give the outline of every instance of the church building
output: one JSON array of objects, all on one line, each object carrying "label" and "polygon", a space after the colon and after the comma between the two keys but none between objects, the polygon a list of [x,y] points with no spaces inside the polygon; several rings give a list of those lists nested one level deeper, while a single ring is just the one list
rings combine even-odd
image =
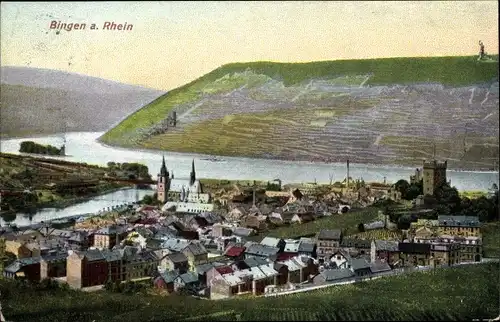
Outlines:
[{"label": "church building", "polygon": [[180,179],[174,178],[173,171],[171,177],[167,169],[164,156],[163,158],[161,167],[157,182],[157,197],[159,201],[163,203],[172,202],[177,203],[181,202],[185,203],[202,204],[207,204],[211,201],[210,194],[206,193],[203,193],[202,186],[199,180],[196,179],[194,160],[192,162],[192,167],[189,179]]}]

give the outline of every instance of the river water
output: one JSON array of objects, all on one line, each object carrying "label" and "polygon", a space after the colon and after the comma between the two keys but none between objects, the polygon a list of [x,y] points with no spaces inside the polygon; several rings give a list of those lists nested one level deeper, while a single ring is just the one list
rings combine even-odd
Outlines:
[{"label": "river water", "polygon": [[[213,178],[235,180],[268,180],[281,179],[283,184],[290,183],[310,182],[327,183],[331,175],[334,182],[343,180],[346,176],[346,164],[335,163],[331,164],[231,157],[221,157],[222,162],[216,162],[202,159],[209,157],[204,155],[144,150],[131,150],[106,146],[95,141],[103,132],[73,132],[66,134],[66,157],[50,156],[46,157],[90,164],[106,165],[108,161],[121,162],[139,162],[148,166],[150,172],[154,178],[161,165],[162,155],[165,156],[168,171],[173,172],[176,178],[188,177],[191,170],[191,160],[195,161],[197,178]],[[356,164],[350,163],[350,176],[354,178],[363,178],[366,182],[375,181],[381,182],[386,178],[387,182],[393,183],[402,178],[408,180],[410,175],[414,174],[414,168],[395,166]],[[499,183],[499,172],[447,171],[447,177],[458,190],[486,190],[494,183]],[[20,142],[30,140],[42,144],[49,144],[59,147],[64,142],[61,134],[41,137],[0,140],[0,152],[19,154]],[[90,204],[95,200],[73,207],[80,207],[83,213],[92,212]],[[99,203],[101,209],[110,205],[107,200],[102,199]],[[135,201],[133,194],[128,194],[121,196],[129,201]],[[56,212],[46,212],[42,217],[50,218]],[[62,217],[67,210],[57,212]]]},{"label": "river water", "polygon": [[[92,198],[89,200],[62,209],[52,208],[46,208],[39,210],[34,214],[30,215],[23,213],[18,213],[15,220],[9,223],[14,224],[20,227],[38,223],[49,220],[80,215],[90,213],[96,213],[108,207],[117,206],[141,200],[146,195],[151,195],[155,192],[152,190],[124,189],[113,192]],[[0,223],[3,227],[6,223],[0,216]]]}]

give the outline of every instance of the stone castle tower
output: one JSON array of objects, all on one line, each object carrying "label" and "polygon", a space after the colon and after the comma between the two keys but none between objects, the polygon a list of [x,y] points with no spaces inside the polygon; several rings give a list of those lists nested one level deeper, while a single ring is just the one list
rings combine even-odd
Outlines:
[{"label": "stone castle tower", "polygon": [[167,201],[168,191],[169,193],[171,179],[168,172],[165,161],[165,159],[163,156],[160,172],[157,177],[158,177],[157,186],[157,198],[160,202],[164,203]]},{"label": "stone castle tower", "polygon": [[424,195],[433,195],[436,188],[443,184],[447,183],[446,174],[447,165],[447,161],[441,162],[434,160],[432,161],[424,161],[423,166],[423,191]]}]

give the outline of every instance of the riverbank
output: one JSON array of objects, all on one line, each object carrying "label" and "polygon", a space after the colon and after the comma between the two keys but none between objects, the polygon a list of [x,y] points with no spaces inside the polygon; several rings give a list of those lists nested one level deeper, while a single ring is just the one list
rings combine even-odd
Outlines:
[{"label": "riverbank", "polygon": [[[312,159],[306,156],[291,157],[260,154],[241,154],[231,153],[213,154],[194,151],[178,150],[167,151],[160,148],[145,147],[141,145],[134,144],[124,145],[111,144],[102,140],[103,134],[96,139],[96,142],[104,147],[124,151],[134,151],[146,153],[171,153],[181,155],[186,155],[204,158],[216,157],[221,159],[226,158],[237,158],[250,160],[254,159],[259,160],[274,160],[282,162],[287,162],[324,165],[345,165],[347,159],[324,158]],[[358,156],[354,156],[349,158],[350,166],[357,165],[362,165],[373,166],[383,168],[390,168],[413,169],[422,167],[422,159],[414,160],[402,158],[398,158],[385,161],[379,158],[379,162],[373,162],[374,158],[363,158]],[[498,173],[499,171],[491,166],[484,164],[481,166],[460,166],[456,164],[457,160],[446,158],[441,159],[448,159],[448,171],[459,172],[484,173]],[[481,164],[481,162],[476,163]]]},{"label": "riverbank", "polygon": [[[150,169],[154,175],[161,165],[162,156],[164,156],[169,170],[174,170],[176,178],[184,178],[189,177],[192,159],[195,161],[197,178],[212,178],[232,180],[245,180],[254,179],[260,181],[271,181],[279,178],[283,184],[310,182],[327,183],[331,180],[335,182],[344,180],[346,173],[346,163],[331,164],[306,161],[285,161],[230,157],[224,157],[222,162],[212,162],[204,159],[209,156],[160,151],[147,151],[143,149],[134,150],[109,147],[99,143],[95,140],[104,133],[101,132],[79,133],[67,133],[66,151],[71,157],[46,157],[61,160],[98,165],[104,167],[111,161],[121,161],[142,163]],[[403,178],[407,178],[414,173],[415,167],[409,167],[382,165],[359,164],[350,162],[350,174],[353,179],[363,178],[365,182],[383,182],[394,183]],[[491,173],[448,171],[448,178],[458,190],[486,190],[491,187],[493,182],[498,182],[498,172]],[[21,140],[0,141],[2,151],[17,154]],[[59,142],[55,137],[46,137],[35,140],[40,143],[53,145]]]},{"label": "riverbank", "polygon": [[141,201],[147,195],[152,195],[155,190],[144,190],[132,188],[109,190],[115,192],[104,192],[76,200],[76,198],[72,200],[74,203],[63,208],[44,208],[28,213],[17,212],[11,215],[0,217],[0,225],[15,225],[19,227],[37,226],[41,222],[47,222],[57,220],[76,219],[81,217],[92,216],[100,213],[109,209],[117,209],[115,207],[129,205]]},{"label": "riverbank", "polygon": [[95,193],[91,193],[84,196],[82,196],[45,202],[36,204],[31,207],[16,209],[0,212],[0,216],[5,216],[21,214],[30,214],[30,213],[49,208],[54,209],[62,209],[77,204],[86,202],[96,197],[123,190],[131,189],[130,187],[118,185],[113,185],[113,187],[108,188]]}]

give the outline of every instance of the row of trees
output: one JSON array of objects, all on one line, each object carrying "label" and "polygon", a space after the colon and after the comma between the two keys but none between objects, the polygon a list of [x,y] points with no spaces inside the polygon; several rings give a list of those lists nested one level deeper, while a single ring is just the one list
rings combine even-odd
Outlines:
[{"label": "row of trees", "polygon": [[40,154],[51,155],[61,155],[63,154],[63,150],[62,148],[60,149],[51,145],[43,145],[36,143],[32,141],[23,141],[22,143],[21,141],[19,152],[24,153]]},{"label": "row of trees", "polygon": [[413,200],[419,196],[419,195],[423,195],[423,180],[422,180],[417,183],[408,183],[406,180],[402,179],[395,183],[395,189],[401,193],[401,195],[402,199],[409,200]]},{"label": "row of trees", "polygon": [[[424,204],[428,207],[433,209],[434,211],[417,215],[419,219],[436,219],[440,215],[477,216],[481,222],[488,222],[500,220],[498,210],[498,188],[495,184],[491,189],[493,193],[489,196],[482,196],[478,198],[472,199],[465,197],[461,197],[457,189],[447,184],[444,184],[434,190],[434,195],[424,195]],[[411,222],[417,219],[416,215],[412,216],[408,215],[403,212],[398,212],[393,203],[384,205],[385,212],[388,216],[390,221],[397,224],[399,229],[408,229]],[[415,184],[410,184],[404,180],[399,180],[396,184],[396,189],[401,192],[404,199],[411,200],[423,194],[421,183]]]},{"label": "row of trees", "polygon": [[131,173],[137,177],[138,178],[147,179],[151,179],[151,175],[149,174],[149,170],[147,166],[143,164],[137,163],[122,163],[108,162],[107,164],[108,168],[112,171],[121,171]]}]

